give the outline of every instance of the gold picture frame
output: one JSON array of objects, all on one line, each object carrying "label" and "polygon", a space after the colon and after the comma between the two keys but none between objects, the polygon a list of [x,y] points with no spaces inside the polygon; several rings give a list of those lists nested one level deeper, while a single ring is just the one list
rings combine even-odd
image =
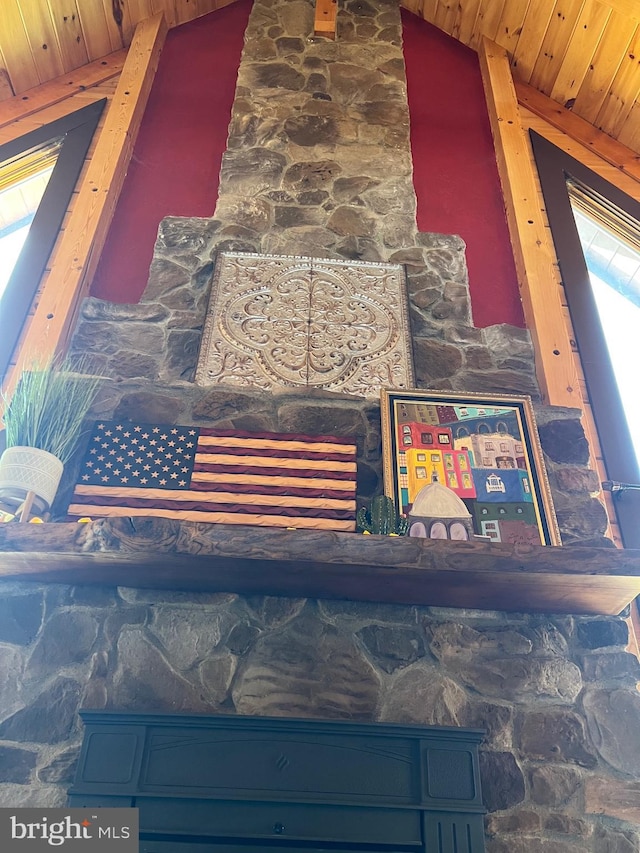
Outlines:
[{"label": "gold picture frame", "polygon": [[500,395],[421,390],[382,390],[381,395],[382,438],[385,493],[393,499],[398,511],[410,517],[410,535],[444,539],[478,539],[523,544],[561,545],[561,541],[530,396]]}]

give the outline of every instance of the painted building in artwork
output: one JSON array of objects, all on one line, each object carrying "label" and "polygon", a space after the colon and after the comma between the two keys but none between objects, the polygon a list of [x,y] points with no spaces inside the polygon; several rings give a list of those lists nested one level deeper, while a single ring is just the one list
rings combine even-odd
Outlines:
[{"label": "painted building in artwork", "polygon": [[450,489],[438,482],[434,481],[423,487],[416,496],[409,514],[409,536],[436,539],[447,539],[465,541],[473,537],[473,522],[471,514],[462,500]]},{"label": "painted building in artwork", "polygon": [[459,498],[476,498],[476,492],[469,454],[463,450],[417,449],[413,448],[405,452],[405,465],[407,474],[408,500],[411,504],[421,489],[427,484],[436,481],[450,488]]},{"label": "painted building in artwork", "polygon": [[495,469],[476,469],[475,476],[477,491],[477,499],[472,506],[476,529],[481,535],[488,536],[494,541],[520,541],[536,544],[539,540],[538,520],[528,473],[521,469]]},{"label": "painted building in artwork", "polygon": [[436,424],[413,421],[398,424],[398,440],[400,449],[415,448],[453,447],[453,434],[450,428]]},{"label": "painted building in artwork", "polygon": [[[436,483],[451,491],[458,500],[468,500],[465,510],[469,509],[476,533],[498,541],[538,543],[539,539],[538,518],[534,504],[523,443],[507,432],[507,425],[495,418],[489,423],[449,421],[450,426],[412,421],[398,424],[399,460],[399,481],[403,509],[412,515],[416,513],[415,503],[427,486]],[[460,431],[467,432],[470,426],[486,431],[454,437]],[[430,536],[431,522],[420,535]]]},{"label": "painted building in artwork", "polygon": [[498,432],[494,433],[477,433],[454,439],[454,447],[458,450],[465,450],[472,456],[474,468],[490,468],[508,469],[510,468],[526,468],[526,459],[522,442],[505,432]]},{"label": "painted building in artwork", "polygon": [[509,469],[489,468],[487,469],[477,469],[474,476],[476,484],[478,500],[489,503],[516,503],[520,502],[533,503],[533,497],[528,473],[521,469]]},{"label": "painted building in artwork", "polygon": [[[443,424],[449,422],[452,427],[455,439],[477,433],[507,433],[516,436],[520,431],[520,425],[514,412],[497,407],[445,406],[438,406],[438,422]],[[455,412],[455,418],[451,415]]]},{"label": "painted building in artwork", "polygon": [[450,428],[441,425],[412,421],[398,424],[398,439],[400,462],[400,483],[403,506],[409,506],[423,487],[432,482],[437,481],[453,491],[460,498],[474,498],[476,494],[472,471],[472,461],[466,449],[456,449],[453,445],[453,434]]},{"label": "painted building in artwork", "polygon": [[493,503],[476,502],[473,507],[474,511],[475,526],[480,531],[480,535],[489,537],[492,541],[497,542],[507,541],[512,542],[524,542],[534,545],[539,543],[539,534],[533,505],[525,503]]}]

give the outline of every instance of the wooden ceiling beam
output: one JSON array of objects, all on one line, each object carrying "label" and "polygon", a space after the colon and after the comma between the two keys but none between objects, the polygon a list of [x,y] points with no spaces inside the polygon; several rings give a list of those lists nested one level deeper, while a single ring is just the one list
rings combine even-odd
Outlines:
[{"label": "wooden ceiling beam", "polygon": [[315,8],[314,27],[314,34],[328,38],[335,38],[336,30],[337,0],[316,0]]},{"label": "wooden ceiling beam", "polygon": [[46,278],[35,310],[20,346],[20,354],[14,375],[18,374],[23,362],[64,352],[71,332],[75,325],[78,309],[98,262],[124,180],[167,32],[167,25],[162,12],[139,23],[122,70],[117,88],[71,213],[54,251],[50,273]]},{"label": "wooden ceiling beam", "polygon": [[0,52],[4,72],[14,93],[37,86],[41,81],[31,49],[29,39],[17,0],[6,0],[0,3],[0,30],[1,38]]},{"label": "wooden ceiling beam", "polygon": [[128,53],[127,49],[122,49],[62,76],[33,88],[0,103],[0,127],[4,127],[65,100],[76,94],[99,85],[121,73]]},{"label": "wooden ceiling beam", "polygon": [[561,296],[561,284],[554,248],[538,200],[536,178],[531,165],[527,140],[520,118],[517,98],[507,53],[502,47],[484,37],[479,46],[480,66],[505,202],[506,211],[526,323],[533,339],[536,355],[536,372],[543,399],[548,404],[581,408],[582,401],[570,341],[564,320]]},{"label": "wooden ceiling beam", "polygon": [[518,102],[557,129],[565,133],[573,139],[591,150],[605,161],[636,180],[640,181],[640,155],[620,143],[561,105],[538,91],[528,84],[515,80],[514,84]]}]

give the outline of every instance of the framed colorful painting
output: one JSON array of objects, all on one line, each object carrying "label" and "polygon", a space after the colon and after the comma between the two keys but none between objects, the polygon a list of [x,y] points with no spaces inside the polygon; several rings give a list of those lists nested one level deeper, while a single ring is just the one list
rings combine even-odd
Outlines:
[{"label": "framed colorful painting", "polygon": [[381,395],[385,492],[394,499],[398,510],[410,518],[409,535],[438,539],[464,540],[479,537],[487,541],[511,543],[560,545],[560,538],[530,398],[522,396],[501,396],[416,390],[406,391],[384,390]]}]

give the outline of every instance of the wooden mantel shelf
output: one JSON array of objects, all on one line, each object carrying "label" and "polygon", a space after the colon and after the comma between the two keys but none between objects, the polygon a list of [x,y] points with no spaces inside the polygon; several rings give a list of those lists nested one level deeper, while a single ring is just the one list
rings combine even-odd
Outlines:
[{"label": "wooden mantel shelf", "polygon": [[450,542],[320,531],[196,523],[146,518],[115,518],[83,524],[0,524],[0,581],[103,585],[172,590],[227,592],[533,612],[619,614],[640,592],[640,552],[601,548],[521,546],[480,542]]}]

